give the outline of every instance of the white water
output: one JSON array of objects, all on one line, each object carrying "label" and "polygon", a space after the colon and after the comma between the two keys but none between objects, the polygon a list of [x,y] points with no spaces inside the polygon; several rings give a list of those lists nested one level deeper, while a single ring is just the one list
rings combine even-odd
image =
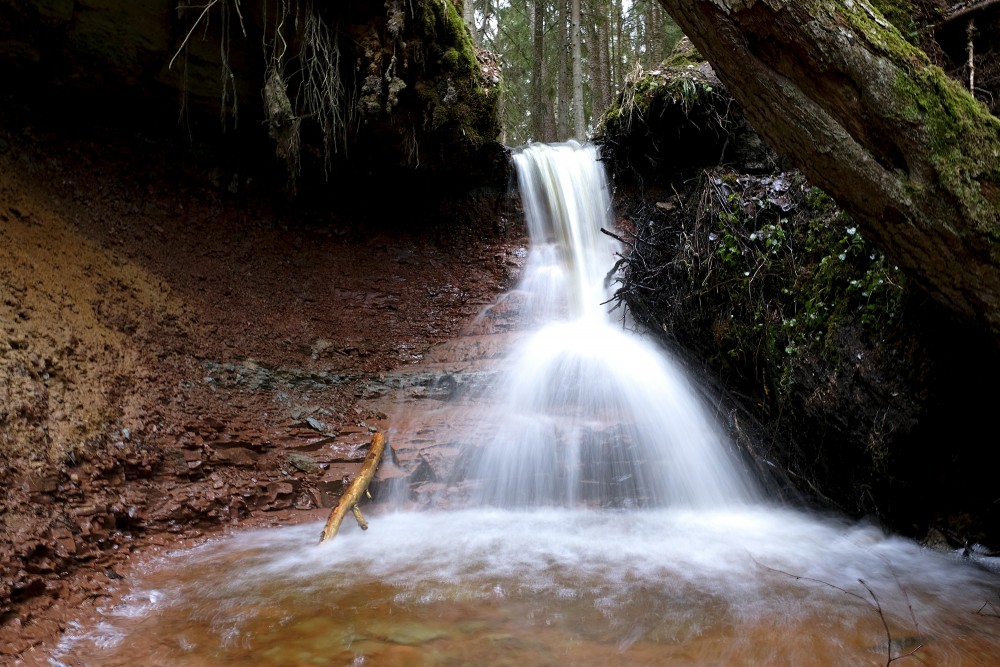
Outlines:
[{"label": "white water", "polygon": [[[517,156],[519,168],[535,175],[520,182],[535,242],[520,289],[528,316],[541,324],[513,350],[497,383],[485,390],[473,422],[486,426],[447,437],[474,452],[459,474],[473,489],[471,508],[373,516],[367,533],[347,523],[335,540],[316,546],[319,525],[244,533],[148,564],[126,597],[96,628],[79,628],[53,663],[69,665],[505,665],[722,664],[879,665],[916,648],[916,656],[902,661],[938,665],[995,665],[1000,654],[1000,619],[975,613],[1000,609],[998,576],[954,555],[937,554],[871,527],[765,505],[741,471],[731,448],[672,361],[607,318],[605,274],[614,262],[615,244],[598,230],[610,224],[607,186],[591,148],[570,145],[527,148]],[[584,251],[568,251],[568,239],[587,239]],[[559,187],[566,197],[543,194],[543,185]]]},{"label": "white water", "polygon": [[672,506],[711,507],[744,503],[755,497],[754,485],[738,468],[731,446],[704,409],[682,372],[660,348],[626,330],[607,313],[611,296],[608,274],[620,249],[616,241],[600,231],[614,225],[607,180],[594,147],[569,143],[555,146],[529,145],[518,152],[514,159],[531,240],[531,252],[519,290],[537,330],[521,341],[501,369],[498,384],[482,398],[486,412],[478,421],[483,425],[468,441],[487,443],[471,468],[471,478],[482,480],[478,503],[506,507],[585,504],[602,507]]}]

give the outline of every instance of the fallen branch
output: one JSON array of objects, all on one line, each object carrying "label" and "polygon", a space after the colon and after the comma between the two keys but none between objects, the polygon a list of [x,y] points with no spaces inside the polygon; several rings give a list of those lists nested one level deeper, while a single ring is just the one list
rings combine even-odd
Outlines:
[{"label": "fallen branch", "polygon": [[[864,596],[823,580],[795,574],[782,570],[770,567],[759,562],[750,554],[751,561],[759,567],[769,571],[790,577],[797,581],[805,581],[821,584],[855,598],[873,609],[878,615],[885,631],[887,643],[886,667],[898,660],[909,657],[921,658],[915,654],[923,648],[922,642],[908,652],[892,656],[893,638],[889,624],[880,602],[872,588],[862,579],[856,579],[866,590],[871,598],[871,602]],[[907,603],[915,630],[919,633],[919,627],[907,593],[890,567],[888,567]]]},{"label": "fallen branch", "polygon": [[633,244],[627,241],[620,236],[602,227],[600,228],[600,232],[608,236],[629,247],[633,247]]},{"label": "fallen branch", "polygon": [[348,511],[352,511],[362,529],[367,529],[367,524],[356,506],[365,492],[379,464],[385,445],[385,438],[383,433],[375,433],[372,439],[369,451],[363,462],[360,470],[329,515],[321,536],[320,543],[332,538],[336,535],[344,518]]},{"label": "fallen branch", "polygon": [[1000,2],[1000,0],[972,0],[968,2],[959,2],[946,11],[938,26],[939,27],[962,17],[988,8]]}]

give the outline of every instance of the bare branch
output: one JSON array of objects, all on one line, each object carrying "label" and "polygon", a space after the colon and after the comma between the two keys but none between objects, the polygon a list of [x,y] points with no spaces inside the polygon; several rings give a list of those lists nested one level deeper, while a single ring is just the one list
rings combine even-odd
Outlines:
[{"label": "bare branch", "polygon": [[[920,657],[915,655],[923,646],[922,642],[908,652],[893,656],[892,651],[893,638],[887,618],[879,600],[873,589],[862,579],[856,580],[863,586],[870,596],[870,600],[864,596],[823,580],[797,575],[764,565],[758,561],[750,554],[751,560],[758,566],[764,569],[790,577],[798,581],[806,581],[820,584],[841,592],[857,599],[876,611],[883,626],[887,640],[886,667],[897,660],[909,657]],[[898,579],[890,566],[889,569],[901,590],[905,598],[916,628],[919,633],[919,627],[917,623],[905,589],[901,586]]]}]

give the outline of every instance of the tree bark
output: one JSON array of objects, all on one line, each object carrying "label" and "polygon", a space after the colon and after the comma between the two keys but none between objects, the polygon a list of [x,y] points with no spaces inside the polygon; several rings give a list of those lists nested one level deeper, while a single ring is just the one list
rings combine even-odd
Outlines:
[{"label": "tree bark", "polygon": [[590,19],[588,23],[590,30],[589,50],[591,67],[591,76],[592,118],[599,118],[609,107],[612,101],[610,62],[610,33],[609,24],[611,11],[606,0],[592,0],[589,8]]},{"label": "tree bark", "polygon": [[560,40],[560,47],[557,59],[557,104],[556,108],[557,126],[557,140],[565,140],[571,137],[572,130],[570,113],[571,103],[571,65],[570,61],[571,43],[569,12],[569,0],[558,0],[557,19],[558,33]]},{"label": "tree bark", "polygon": [[464,0],[462,14],[464,21],[476,46],[481,46],[481,35],[476,27],[475,16],[475,11],[474,0]]},{"label": "tree bark", "polygon": [[865,0],[660,0],[743,106],[755,129],[854,216],[870,239],[935,299],[1000,336],[1000,121],[910,44]]},{"label": "tree bark", "polygon": [[648,2],[646,6],[645,19],[645,42],[644,46],[645,56],[645,69],[650,70],[655,69],[659,63],[656,57],[657,26],[656,15],[657,4],[654,2]]},{"label": "tree bark", "polygon": [[573,129],[574,138],[581,140],[585,139],[585,116],[583,96],[582,54],[581,13],[581,0],[571,0],[571,30],[572,66],[573,116],[574,120]]},{"label": "tree bark", "polygon": [[534,65],[532,72],[531,133],[533,141],[546,141],[545,130],[545,108],[544,95],[547,71],[544,44],[544,21],[545,11],[544,0],[534,0],[532,19],[532,42]]},{"label": "tree bark", "polygon": [[610,71],[611,81],[621,85],[624,83],[627,72],[623,70],[622,59],[626,18],[623,11],[622,0],[612,0],[613,4],[612,19],[614,23],[613,30],[613,41],[610,50],[610,56],[611,60]]}]

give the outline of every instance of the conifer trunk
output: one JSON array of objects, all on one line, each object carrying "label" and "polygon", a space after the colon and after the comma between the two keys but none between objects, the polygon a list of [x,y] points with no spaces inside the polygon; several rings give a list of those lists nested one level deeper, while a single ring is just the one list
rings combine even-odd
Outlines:
[{"label": "conifer trunk", "polygon": [[572,55],[572,82],[573,98],[574,138],[581,140],[585,139],[585,126],[583,92],[581,16],[581,0],[571,0],[571,33]]}]

